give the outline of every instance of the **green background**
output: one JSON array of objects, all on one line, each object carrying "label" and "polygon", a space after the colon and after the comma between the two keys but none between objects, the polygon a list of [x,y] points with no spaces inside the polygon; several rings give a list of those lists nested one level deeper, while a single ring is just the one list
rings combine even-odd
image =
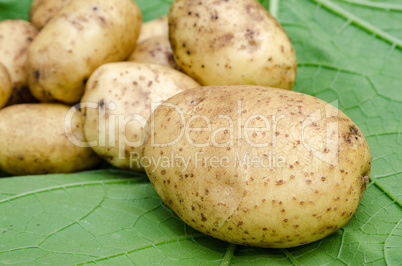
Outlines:
[{"label": "green background", "polygon": [[[373,157],[372,171],[369,185],[356,214],[349,223],[334,234],[320,241],[300,247],[288,249],[263,249],[232,245],[206,236],[188,227],[163,205],[145,175],[111,169],[64,175],[52,175],[21,177],[6,177],[0,179],[0,264],[77,264],[94,263],[116,265],[122,264],[205,265],[247,264],[256,265],[401,265],[402,261],[402,121],[402,3],[398,0],[381,1],[359,0],[264,0],[259,1],[276,16],[292,40],[298,59],[298,75],[294,90],[316,96],[328,102],[338,101],[339,108],[352,118],[367,138]],[[31,0],[0,0],[0,19],[15,18],[27,19]],[[171,0],[138,0],[144,19],[148,20],[167,13]]]}]

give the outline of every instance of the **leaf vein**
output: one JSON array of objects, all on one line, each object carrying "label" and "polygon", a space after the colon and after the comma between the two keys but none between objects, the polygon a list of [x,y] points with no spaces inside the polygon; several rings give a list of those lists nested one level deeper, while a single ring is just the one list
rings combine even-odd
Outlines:
[{"label": "leaf vein", "polygon": [[329,0],[311,0],[317,3],[324,7],[330,11],[346,19],[351,21],[362,29],[370,33],[374,34],[378,37],[390,43],[391,44],[395,44],[397,47],[402,48],[402,41],[396,37],[386,32],[365,20],[360,18]]},{"label": "leaf vein", "polygon": [[[390,246],[387,245],[387,242],[391,236],[399,226],[401,224],[402,220],[401,218],[399,221],[394,227],[386,239],[384,243],[384,258],[387,264],[387,265],[391,265],[392,263],[388,261],[388,257],[390,256],[387,256],[387,248],[394,248],[394,247]],[[402,246],[397,246],[399,247],[395,247],[395,248],[400,248]]]},{"label": "leaf vein", "polygon": [[285,254],[285,255],[289,260],[292,264],[293,265],[300,265],[300,264],[297,260],[291,253],[291,252],[288,251],[290,250],[283,248],[279,249],[281,250],[281,252]]},{"label": "leaf vein", "polygon": [[114,184],[135,183],[139,182],[140,183],[145,181],[147,179],[143,178],[139,179],[140,178],[132,179],[125,178],[121,179],[113,179],[101,181],[96,181],[82,182],[67,184],[56,186],[49,187],[35,190],[19,194],[2,200],[0,200],[0,204],[8,202],[28,196],[33,195],[40,193],[47,192],[64,189],[69,188],[85,186],[97,185]]},{"label": "leaf vein", "polygon": [[190,239],[195,238],[206,237],[206,235],[199,233],[197,234],[192,234],[180,236],[177,236],[165,239],[156,243],[146,245],[138,247],[129,251],[123,252],[121,253],[108,256],[85,262],[80,263],[77,265],[82,265],[94,262],[97,262],[102,261],[121,256],[127,255],[134,252],[150,248],[152,247],[170,243],[178,241]]},{"label": "leaf vein", "polygon": [[229,244],[229,245],[225,254],[220,265],[222,266],[225,265],[230,265],[230,262],[234,255],[234,253],[237,247],[237,245],[233,244]]},{"label": "leaf vein", "polygon": [[402,207],[402,205],[401,201],[400,201],[393,195],[389,192],[380,184],[379,184],[378,180],[375,176],[371,176],[370,178],[373,183],[382,191],[391,199],[399,205],[399,207]]},{"label": "leaf vein", "polygon": [[398,4],[391,3],[377,2],[370,1],[364,0],[337,0],[344,2],[356,5],[367,7],[379,9],[391,10],[398,11],[402,11],[402,5]]}]

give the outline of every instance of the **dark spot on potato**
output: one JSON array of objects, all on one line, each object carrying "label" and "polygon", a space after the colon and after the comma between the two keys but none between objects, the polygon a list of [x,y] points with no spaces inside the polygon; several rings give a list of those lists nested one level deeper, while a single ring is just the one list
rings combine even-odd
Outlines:
[{"label": "dark spot on potato", "polygon": [[349,127],[349,129],[350,133],[354,134],[358,134],[358,129],[353,125]]},{"label": "dark spot on potato", "polygon": [[207,220],[203,213],[201,213],[201,221],[203,222],[207,221]]},{"label": "dark spot on potato", "polygon": [[37,69],[35,72],[34,70],[34,76],[37,81],[40,77],[40,73]]},{"label": "dark spot on potato", "polygon": [[103,99],[101,100],[100,100],[98,104],[101,109],[103,109],[105,106],[105,100]]},{"label": "dark spot on potato", "polygon": [[99,16],[99,20],[104,24],[106,24],[106,21],[104,17]]}]

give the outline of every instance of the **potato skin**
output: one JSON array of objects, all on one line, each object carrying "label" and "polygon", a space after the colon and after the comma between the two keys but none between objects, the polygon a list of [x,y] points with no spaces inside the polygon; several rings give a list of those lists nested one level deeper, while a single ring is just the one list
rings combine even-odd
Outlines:
[{"label": "potato skin", "polygon": [[241,86],[218,86],[204,87],[185,91],[170,98],[157,108],[148,123],[153,125],[150,136],[143,148],[143,156],[148,160],[144,164],[147,175],[165,204],[189,225],[206,234],[232,243],[262,247],[282,248],[298,246],[318,240],[334,232],[347,223],[355,212],[368,182],[372,159],[368,145],[362,133],[349,117],[333,106],[311,96],[287,90],[245,85]]},{"label": "potato skin", "polygon": [[0,108],[2,108],[8,101],[12,92],[12,86],[11,79],[6,68],[5,68],[3,64],[0,63]]},{"label": "potato skin", "polygon": [[141,42],[137,43],[135,50],[129,58],[128,61],[133,61],[138,62],[158,64],[164,65],[179,70],[178,66],[174,59],[173,54],[168,36],[158,35],[159,36],[154,36],[147,39]]},{"label": "potato skin", "polygon": [[138,43],[143,41],[149,38],[162,35],[168,37],[169,33],[168,21],[168,17],[166,16],[162,16],[160,17],[143,23],[141,29],[140,34],[137,41]]},{"label": "potato skin", "polygon": [[12,84],[12,93],[7,104],[8,105],[19,103],[25,103],[34,101],[34,98],[29,91],[28,87],[27,66],[26,68],[27,60],[27,51],[28,47],[36,36],[38,32],[36,28],[30,23],[26,21],[17,19],[11,19],[0,21],[0,63],[5,66],[10,76]]},{"label": "potato skin", "polygon": [[[140,159],[142,146],[145,136],[144,127],[151,112],[151,107],[160,102],[186,89],[198,87],[198,83],[186,75],[171,68],[162,65],[131,62],[118,62],[102,65],[93,73],[88,81],[84,95],[81,101],[82,110],[85,116],[85,135],[94,151],[110,163],[116,167],[138,171],[145,171],[140,163],[133,163],[132,159]],[[114,126],[116,122],[119,126]]]},{"label": "potato skin", "polygon": [[72,0],[34,0],[31,5],[29,16],[29,19],[32,24],[38,29],[42,29],[47,22],[55,15],[55,13]]},{"label": "potato skin", "polygon": [[85,142],[83,127],[84,118],[80,112],[76,111],[71,121],[71,135],[67,135],[65,131],[65,120],[66,116],[70,110],[70,107],[62,104],[50,104],[39,103],[35,104],[18,104],[6,107],[0,111],[0,157],[0,169],[13,175],[31,175],[53,173],[69,173],[93,168],[100,162],[100,158],[88,147],[81,147],[74,144],[69,140],[73,137],[78,140]]},{"label": "potato skin", "polygon": [[96,68],[105,63],[124,60],[132,53],[139,34],[142,18],[139,8],[133,0],[112,0],[108,1],[92,0],[81,1],[77,0],[69,3],[59,10],[40,32],[28,50],[29,83],[32,94],[41,101],[46,102],[58,101],[70,104],[78,102],[83,95],[85,82]]},{"label": "potato skin", "polygon": [[281,26],[268,12],[261,4],[254,0],[222,1],[176,0],[172,4],[168,15],[169,23],[169,35],[175,59],[178,65],[183,71],[203,85],[232,85],[245,84],[269,86],[291,90],[295,81],[297,64],[294,49],[288,37]]}]

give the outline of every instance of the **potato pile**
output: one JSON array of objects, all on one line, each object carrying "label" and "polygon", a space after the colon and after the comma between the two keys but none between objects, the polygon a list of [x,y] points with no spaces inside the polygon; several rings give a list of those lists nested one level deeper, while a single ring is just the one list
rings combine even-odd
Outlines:
[{"label": "potato pile", "polygon": [[371,154],[363,134],[354,122],[334,106],[312,96],[291,91],[296,79],[297,62],[292,43],[279,23],[255,0],[222,1],[208,0],[174,0],[168,15],[143,23],[140,9],[133,0],[33,0],[30,12],[30,21],[10,20],[0,22],[0,109],[0,169],[14,175],[76,172],[97,167],[103,162],[122,169],[145,172],[166,206],[172,209],[186,224],[204,233],[232,243],[261,247],[282,248],[298,246],[318,240],[334,232],[347,223],[356,211],[367,185],[371,167]]}]

